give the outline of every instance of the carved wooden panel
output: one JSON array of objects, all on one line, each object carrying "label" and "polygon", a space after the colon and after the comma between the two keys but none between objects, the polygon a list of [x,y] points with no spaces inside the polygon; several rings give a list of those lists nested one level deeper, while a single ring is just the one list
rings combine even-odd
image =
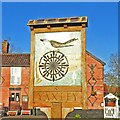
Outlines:
[{"label": "carved wooden panel", "polygon": [[[30,68],[30,72],[31,78],[30,76],[29,93],[29,108],[38,107],[49,107],[54,108],[51,103],[61,103],[61,107],[63,108],[67,108],[82,107],[83,109],[87,109],[87,89],[85,71],[85,52],[86,50],[85,45],[86,35],[85,30],[85,26],[76,26],[58,27],[40,28],[32,26],[31,33],[31,47]],[[66,65],[66,72],[64,68],[65,75],[58,80],[56,79],[60,77],[60,75],[57,71],[55,72],[59,74],[56,77],[53,73],[58,67],[58,65]],[[62,57],[57,53],[62,53],[66,59],[63,59],[63,61],[59,61],[62,63],[58,63],[54,61],[50,61],[45,63],[47,57],[52,60],[56,57],[58,59]],[[46,73],[45,69],[50,69],[48,68],[52,69],[52,74],[50,70],[48,72],[53,75],[52,76],[52,77]],[[45,42],[49,43],[49,47]],[[50,81],[47,79],[45,78],[48,78],[52,80]],[[42,71],[43,74],[39,73]],[[46,53],[50,53],[49,55]],[[49,37],[52,36],[54,37]],[[59,40],[61,39],[62,41]]]}]

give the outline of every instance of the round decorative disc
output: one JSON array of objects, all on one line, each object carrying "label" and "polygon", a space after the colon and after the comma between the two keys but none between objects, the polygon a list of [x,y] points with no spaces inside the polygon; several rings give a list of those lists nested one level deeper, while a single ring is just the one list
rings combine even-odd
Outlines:
[{"label": "round decorative disc", "polygon": [[42,56],[44,57],[41,57],[39,64],[39,70],[42,76],[46,79],[50,81],[54,81],[52,82],[59,80],[64,77],[68,70],[68,66],[69,66],[67,58],[64,54],[58,51],[51,51],[46,53]]}]

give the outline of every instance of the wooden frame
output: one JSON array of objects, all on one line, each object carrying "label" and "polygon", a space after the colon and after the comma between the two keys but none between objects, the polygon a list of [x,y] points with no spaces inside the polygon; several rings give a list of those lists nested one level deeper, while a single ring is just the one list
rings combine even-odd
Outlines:
[{"label": "wooden frame", "polygon": [[[47,27],[40,28],[39,26],[35,27],[34,26],[30,26],[31,32],[31,46],[30,63],[30,75],[29,92],[29,109],[33,109],[33,107],[51,107],[52,103],[57,102],[62,102],[62,106],[63,108],[67,108],[82,107],[82,109],[86,109],[88,108],[87,101],[88,103],[87,92],[87,84],[85,71],[86,71],[86,34],[86,25],[84,24],[79,25],[81,26],[67,26],[65,23],[63,26],[57,27],[51,27],[51,25],[47,25]],[[82,52],[81,57],[82,63],[81,61],[82,73],[82,86],[57,86],[49,87],[51,86],[38,87],[34,86],[34,61],[35,43],[34,41],[35,37],[35,33],[42,33],[59,32],[69,32],[72,31],[81,31]],[[62,98],[61,99],[57,99],[60,98],[60,97],[62,96]],[[49,99],[52,98],[52,100]],[[34,97],[35,96],[37,97]],[[74,97],[71,97],[72,96]]]}]

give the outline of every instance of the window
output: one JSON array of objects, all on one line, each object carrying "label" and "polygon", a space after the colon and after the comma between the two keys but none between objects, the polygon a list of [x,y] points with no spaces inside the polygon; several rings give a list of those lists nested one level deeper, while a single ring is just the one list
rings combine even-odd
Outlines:
[{"label": "window", "polygon": [[11,74],[10,85],[20,85],[21,83],[21,67],[11,67]]},{"label": "window", "polygon": [[11,101],[14,101],[19,102],[20,98],[20,97],[19,93],[11,93]]},{"label": "window", "polygon": [[27,102],[28,100],[28,96],[22,96],[22,100],[23,102]]},{"label": "window", "polygon": [[12,93],[11,96],[11,101],[15,101],[15,93]]},{"label": "window", "polygon": [[16,93],[16,100],[18,103],[19,99],[19,93]]}]

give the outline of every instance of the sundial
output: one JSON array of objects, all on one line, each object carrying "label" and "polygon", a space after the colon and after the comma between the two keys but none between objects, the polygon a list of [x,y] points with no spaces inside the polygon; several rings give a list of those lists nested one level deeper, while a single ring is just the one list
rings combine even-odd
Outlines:
[{"label": "sundial", "polygon": [[58,51],[50,51],[46,53],[41,57],[39,64],[39,70],[41,74],[46,80],[53,81],[53,82],[59,80],[65,76],[68,70],[69,64],[67,58],[62,52]]}]

